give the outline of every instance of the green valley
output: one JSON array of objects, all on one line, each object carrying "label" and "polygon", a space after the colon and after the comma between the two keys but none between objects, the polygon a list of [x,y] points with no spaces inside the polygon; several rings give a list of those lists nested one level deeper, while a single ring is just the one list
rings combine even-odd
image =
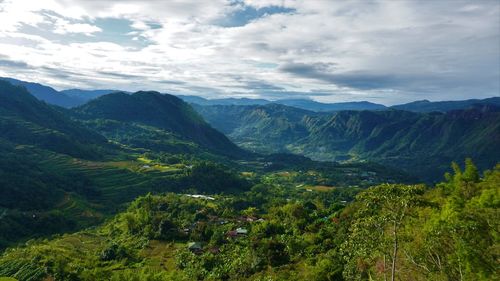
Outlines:
[{"label": "green valley", "polygon": [[[498,109],[490,105],[443,113],[417,113],[397,110],[316,112],[276,104],[191,106],[177,97],[156,92],[112,93],[98,97],[78,107],[67,109],[47,104],[35,98],[24,88],[0,81],[0,250],[0,277],[23,281],[52,280],[383,280],[393,277],[397,280],[495,280],[499,275],[495,262],[498,257],[498,211],[500,171],[497,161]],[[489,171],[479,172],[469,156],[478,160],[481,171],[488,164]],[[441,183],[429,185],[419,183],[439,178]],[[452,162],[468,158],[463,168]]]},{"label": "green valley", "polygon": [[108,0],[0,0],[0,281],[500,281],[500,1],[490,0],[309,0]]},{"label": "green valley", "polygon": [[277,104],[248,106],[230,105],[218,105],[206,106],[194,105],[196,110],[212,125],[226,134],[237,144],[250,150],[263,153],[282,152],[301,154],[322,161],[373,161],[400,168],[430,182],[437,181],[446,170],[450,162],[472,157],[480,167],[484,169],[496,164],[500,157],[500,153],[497,148],[500,137],[500,109],[494,105],[480,105],[466,109],[446,112],[418,113],[397,110],[369,111],[342,111],[331,113],[309,111]]}]

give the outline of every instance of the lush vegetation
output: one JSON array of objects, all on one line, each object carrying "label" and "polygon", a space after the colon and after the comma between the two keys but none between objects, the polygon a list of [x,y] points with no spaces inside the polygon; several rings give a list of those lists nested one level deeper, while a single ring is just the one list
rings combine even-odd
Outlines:
[{"label": "lush vegetation", "polygon": [[[143,142],[151,136],[158,143],[159,147],[152,144],[155,149],[161,149],[163,144],[162,139],[165,132],[169,134],[168,138],[172,139],[176,138],[181,142],[192,142],[219,154],[228,155],[237,155],[241,156],[244,152],[230,141],[224,135],[212,128],[186,103],[174,96],[161,94],[157,92],[138,92],[133,94],[119,93],[114,93],[103,96],[91,101],[84,105],[79,107],[74,110],[80,118],[93,120],[100,119],[93,122],[93,128],[105,135],[111,137],[118,135],[129,139],[127,144],[137,145],[137,142]],[[115,122],[104,121],[102,120],[112,120]]]},{"label": "lush vegetation", "polygon": [[[481,174],[469,158],[463,169],[455,163],[441,184],[429,186],[417,184],[420,180],[397,169],[370,162],[317,162],[303,156],[284,153],[254,154],[243,151],[210,126],[187,104],[176,97],[150,92],[109,94],[71,110],[51,106],[37,100],[23,88],[0,81],[0,261],[0,280],[493,280],[498,279],[499,239],[498,233],[500,165]],[[210,116],[227,125],[224,130],[245,136],[243,146],[269,147],[274,151],[307,151],[303,141],[309,141],[326,156],[330,148],[339,150],[337,157],[354,152],[360,158],[390,160],[393,166],[421,168],[420,172],[439,169],[443,161],[468,155],[480,158],[483,164],[497,161],[498,110],[492,107],[435,114],[421,114],[401,111],[316,113],[279,105],[250,107],[250,114],[239,107],[226,107],[224,114]],[[241,119],[251,125],[239,128]],[[414,131],[400,133],[406,125]],[[255,139],[263,136],[266,142],[259,144]],[[421,152],[421,159],[409,157]]]},{"label": "lush vegetation", "polygon": [[146,195],[135,200],[126,210],[99,227],[46,240],[34,240],[19,248],[7,250],[0,259],[0,274],[24,280],[41,280],[46,277],[61,280],[492,280],[498,279],[498,233],[500,165],[480,176],[472,162],[468,159],[463,171],[454,163],[454,173],[446,175],[446,180],[433,188],[422,185],[382,184],[357,193],[356,189],[341,189],[304,191],[293,184],[266,178],[245,192],[231,195],[215,195],[209,198],[193,198],[183,194]]},{"label": "lush vegetation", "polygon": [[[221,145],[229,142],[225,137],[208,126],[185,103],[174,97],[165,97],[164,108],[149,117],[154,121],[136,120],[133,114],[115,114],[128,116],[129,121],[115,117],[106,96],[87,106],[73,111],[54,108],[37,100],[22,88],[0,82],[0,128],[4,131],[0,137],[0,216],[0,249],[30,238],[73,231],[102,222],[105,218],[123,209],[125,204],[148,192],[221,193],[232,194],[247,190],[258,177],[280,178],[275,172],[288,173],[287,181],[294,181],[305,186],[366,186],[375,182],[409,180],[408,176],[396,171],[372,164],[339,165],[317,163],[306,158],[289,155],[253,156],[245,160],[236,161],[215,153],[216,149],[205,141],[212,140],[216,143],[218,137]],[[139,93],[131,97],[146,103],[160,104],[164,97],[153,93]],[[225,152],[233,157],[241,151],[229,143]],[[195,134],[205,133],[215,136],[196,142]],[[175,129],[183,126],[193,129],[191,134],[183,135],[184,131]],[[100,108],[106,112],[106,116],[90,114]],[[111,99],[129,97],[124,94],[114,94]]]},{"label": "lush vegetation", "polygon": [[472,157],[480,168],[485,169],[495,164],[500,157],[500,150],[496,149],[500,135],[500,109],[493,105],[487,105],[443,113],[418,113],[396,110],[374,111],[343,111],[332,113],[319,113],[276,104],[248,106],[227,105],[194,106],[202,116],[216,128],[227,134],[234,142],[250,150],[263,153],[278,152],[290,152],[307,156],[319,160],[353,161],[368,160],[403,169],[429,182],[436,182],[446,170],[451,161],[460,161],[467,157]]}]

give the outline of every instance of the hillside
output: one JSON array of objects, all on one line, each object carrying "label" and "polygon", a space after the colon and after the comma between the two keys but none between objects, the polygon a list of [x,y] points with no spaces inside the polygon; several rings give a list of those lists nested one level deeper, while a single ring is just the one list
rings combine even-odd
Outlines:
[{"label": "hillside", "polygon": [[0,139],[18,144],[27,144],[80,158],[93,158],[100,157],[100,151],[104,149],[108,146],[107,141],[104,137],[90,130],[71,120],[65,115],[33,97],[25,88],[18,86],[14,86],[9,83],[4,81],[0,81],[0,129],[2,132]]},{"label": "hillside", "polygon": [[[84,105],[74,109],[75,112],[85,119],[98,119],[102,123],[97,125],[98,130],[105,135],[109,136],[116,135],[117,129],[127,134],[127,127],[130,127],[132,131],[137,127],[138,123],[141,128],[152,132],[152,134],[170,134],[173,140],[177,139],[192,142],[208,150],[229,156],[241,155],[245,153],[230,141],[226,136],[211,127],[186,103],[177,97],[156,92],[138,92],[133,94],[119,93],[114,93],[106,95],[91,101]],[[111,120],[121,122],[118,126],[106,126],[106,120]],[[134,139],[138,137],[136,133],[132,132],[130,138]],[[164,132],[158,132],[160,130]]]},{"label": "hillside", "polygon": [[[110,144],[107,139],[98,133],[84,126],[77,120],[70,118],[67,111],[54,108],[35,98],[22,87],[14,86],[7,82],[0,80],[0,182],[0,249],[24,239],[75,230],[95,224],[122,208],[122,204],[148,192],[177,191],[188,189],[199,192],[233,192],[245,186],[240,180],[232,175],[228,168],[206,164],[198,158],[180,156],[174,157],[164,152],[159,156],[167,158],[169,163],[155,162],[138,151],[125,146]],[[215,175],[226,181],[207,179],[208,174]],[[158,156],[149,153],[149,157],[153,158]],[[177,148],[176,143],[172,143],[173,147]]]},{"label": "hillside", "polygon": [[220,130],[227,135],[234,141],[245,148],[253,151],[267,153],[287,151],[286,146],[308,136],[310,127],[309,118],[319,118],[326,115],[305,110],[277,104],[270,104],[266,105],[246,106],[235,106],[237,105],[225,106],[220,105],[212,106],[200,106],[194,105],[194,107],[211,125]]},{"label": "hillside", "polygon": [[226,133],[234,142],[248,149],[260,152],[292,152],[308,156],[318,160],[371,160],[403,168],[427,180],[435,180],[441,176],[449,162],[458,161],[466,157],[473,157],[481,168],[493,165],[500,156],[498,151],[494,148],[500,145],[500,113],[497,107],[491,106],[476,107],[466,110],[451,111],[446,113],[417,113],[393,110],[379,111],[342,111],[334,113],[317,113],[284,106],[272,105],[259,106],[201,106],[195,107],[205,119],[215,127]]}]

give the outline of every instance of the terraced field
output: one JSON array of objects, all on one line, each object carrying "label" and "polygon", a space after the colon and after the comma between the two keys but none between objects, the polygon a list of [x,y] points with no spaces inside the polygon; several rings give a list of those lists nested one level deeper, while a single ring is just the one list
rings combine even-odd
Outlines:
[{"label": "terraced field", "polygon": [[[172,179],[184,173],[185,165],[162,165],[148,162],[148,159],[142,158],[137,159],[140,155],[127,155],[131,159],[125,160],[121,159],[104,161],[96,161],[84,160],[34,147],[30,145],[17,145],[13,152],[20,167],[12,167],[12,173],[21,174],[28,178],[23,192],[34,202],[45,202],[44,208],[30,208],[29,205],[8,207],[0,211],[0,248],[10,244],[49,234],[80,229],[95,225],[101,222],[107,217],[125,208],[126,204],[138,196],[151,192],[163,192],[172,189]],[[43,235],[36,235],[33,231],[49,222],[53,225]],[[17,235],[10,235],[7,229],[16,229]],[[10,165],[7,161],[5,166]]]},{"label": "terraced field", "polygon": [[39,163],[46,168],[47,172],[71,175],[83,178],[88,179],[89,183],[98,193],[90,197],[86,206],[82,206],[83,203],[78,200],[74,200],[76,196],[73,193],[68,195],[61,204],[65,211],[70,211],[81,207],[95,209],[105,211],[115,211],[114,207],[132,200],[142,194],[153,191],[168,190],[168,186],[159,184],[184,171],[179,166],[175,167],[158,165],[152,165],[144,169],[144,158],[137,160],[100,162],[77,159],[68,156],[52,153]]}]

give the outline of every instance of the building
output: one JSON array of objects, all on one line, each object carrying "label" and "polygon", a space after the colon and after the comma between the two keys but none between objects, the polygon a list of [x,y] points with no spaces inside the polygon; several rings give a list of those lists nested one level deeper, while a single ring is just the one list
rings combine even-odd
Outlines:
[{"label": "building", "polygon": [[193,252],[197,253],[202,251],[202,246],[200,242],[189,242],[188,245],[188,249]]},{"label": "building", "polygon": [[237,228],[236,231],[237,234],[240,235],[246,235],[248,234],[248,230],[244,228]]}]

